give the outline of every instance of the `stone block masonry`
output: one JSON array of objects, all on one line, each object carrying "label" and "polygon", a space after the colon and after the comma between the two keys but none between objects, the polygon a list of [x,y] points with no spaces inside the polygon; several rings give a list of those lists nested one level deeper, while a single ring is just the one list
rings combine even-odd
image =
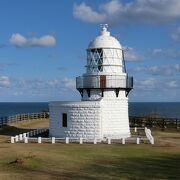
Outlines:
[{"label": "stone block masonry", "polygon": [[[78,138],[82,137],[88,139],[100,138],[101,136],[100,109],[100,102],[92,102],[86,101],[88,102],[54,102],[50,103],[50,136],[59,137],[63,137]],[[67,114],[67,127],[63,127],[62,124],[62,116],[63,112]]]},{"label": "stone block masonry", "polygon": [[117,139],[125,137],[125,138],[130,137],[129,119],[128,114],[128,110],[127,112],[128,106],[128,99],[124,97],[125,98],[119,99],[111,99],[107,100],[105,99],[101,101],[102,122],[102,132],[104,137],[110,138]]},{"label": "stone block masonry", "polygon": [[[123,98],[119,99],[106,99],[99,101],[92,101],[70,102],[51,102],[49,106],[50,106],[50,119],[49,123],[50,131],[50,137],[62,138],[66,137],[73,138],[83,138],[91,140],[96,139],[112,138],[117,139],[122,138],[126,138],[130,136],[128,112],[127,111],[128,105],[127,98]],[[63,127],[63,115],[65,112],[67,115],[67,127]]]}]

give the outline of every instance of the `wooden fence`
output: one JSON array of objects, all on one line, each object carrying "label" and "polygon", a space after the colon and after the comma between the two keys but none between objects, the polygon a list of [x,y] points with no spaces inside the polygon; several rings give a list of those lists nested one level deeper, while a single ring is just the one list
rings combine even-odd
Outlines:
[{"label": "wooden fence", "polygon": [[47,112],[40,112],[36,113],[32,113],[22,114],[17,114],[13,116],[3,117],[0,118],[0,127],[7,126],[9,124],[16,123],[22,121],[29,121],[37,119],[45,119],[49,118],[49,113]]},{"label": "wooden fence", "polygon": [[[180,129],[180,119],[178,118],[169,118],[153,117],[149,116],[145,117],[142,117],[130,116],[130,127],[158,127],[163,129],[166,128],[175,128]],[[16,123],[20,121],[28,121],[36,119],[45,119],[49,118],[49,113],[47,112],[40,112],[36,113],[18,114],[17,115],[5,117],[0,117],[0,127],[5,126],[12,123]]]},{"label": "wooden fence", "polygon": [[165,128],[175,128],[179,129],[180,127],[180,119],[176,118],[169,118],[153,117],[136,117],[132,116],[134,117],[130,117],[130,126],[133,127],[156,127],[164,129]]}]

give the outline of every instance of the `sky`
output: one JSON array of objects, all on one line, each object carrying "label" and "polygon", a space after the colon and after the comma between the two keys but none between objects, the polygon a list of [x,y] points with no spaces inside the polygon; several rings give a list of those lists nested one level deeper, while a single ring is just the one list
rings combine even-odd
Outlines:
[{"label": "sky", "polygon": [[0,0],[0,102],[40,102],[72,100],[80,100],[80,94],[75,88],[75,77],[82,75],[85,71],[86,57],[86,50],[90,41],[94,39],[99,33],[101,23],[108,23],[108,29],[120,42],[125,52],[125,57],[128,74],[134,76],[134,88],[129,95],[129,101],[136,102],[180,102],[180,1],[178,0],[95,0],[28,0]]}]

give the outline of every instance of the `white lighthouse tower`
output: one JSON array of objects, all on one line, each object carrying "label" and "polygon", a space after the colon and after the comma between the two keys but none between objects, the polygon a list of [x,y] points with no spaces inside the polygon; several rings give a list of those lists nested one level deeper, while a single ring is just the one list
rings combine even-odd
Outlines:
[{"label": "white lighthouse tower", "polygon": [[122,47],[117,39],[111,35],[107,30],[107,24],[104,24],[99,35],[89,44],[87,51],[87,59],[86,72],[81,76],[76,78],[76,88],[80,93],[82,98],[80,102],[50,102],[50,135],[57,137],[66,137],[85,138],[86,140],[95,138],[101,140],[105,138],[118,139],[130,136],[128,108],[128,94],[133,87],[133,78],[127,75],[125,65],[123,51]]}]

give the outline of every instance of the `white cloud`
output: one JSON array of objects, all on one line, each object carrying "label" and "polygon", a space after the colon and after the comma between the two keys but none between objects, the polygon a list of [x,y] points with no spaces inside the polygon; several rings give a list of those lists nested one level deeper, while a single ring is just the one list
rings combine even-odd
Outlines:
[{"label": "white cloud", "polygon": [[3,87],[9,87],[10,85],[10,80],[8,76],[0,76],[0,85],[1,89]]},{"label": "white cloud", "polygon": [[133,48],[129,47],[123,47],[124,51],[125,60],[128,61],[137,61],[145,59],[144,58],[144,56],[138,52],[138,51]]},{"label": "white cloud", "polygon": [[167,84],[170,88],[174,88],[178,87],[177,81],[175,80],[173,80],[167,83]]},{"label": "white cloud", "polygon": [[105,14],[99,14],[99,13],[92,10],[91,7],[87,6],[84,2],[79,5],[74,4],[76,5],[74,5],[73,14],[75,17],[87,22],[96,23],[96,22],[98,23],[103,22],[105,18]]},{"label": "white cloud", "polygon": [[65,77],[62,81],[64,85],[66,88],[74,90],[76,87],[76,83],[75,79],[66,78]]},{"label": "white cloud", "polygon": [[156,49],[151,49],[150,51],[150,55],[157,56],[162,56],[167,58],[171,58],[175,59],[180,57],[180,51],[177,49],[172,49],[168,48],[170,49],[155,48]]},{"label": "white cloud", "polygon": [[180,84],[180,80],[179,78],[175,79],[171,78],[164,78],[160,79],[148,78],[138,77],[140,78],[136,78],[134,84],[134,89],[132,93],[130,93],[130,98],[133,98],[134,101],[147,101],[145,102],[166,101],[164,102],[172,101],[179,102],[180,98],[180,90],[179,92]]},{"label": "white cloud", "polygon": [[19,48],[30,47],[38,46],[41,47],[54,47],[56,44],[56,40],[54,36],[50,35],[45,35],[38,38],[37,37],[27,38],[22,35],[18,33],[15,33],[14,35],[13,33],[9,40],[10,43],[15,46]]},{"label": "white cloud", "polygon": [[155,87],[156,83],[157,85],[157,80],[152,78],[148,78],[150,79],[143,80],[142,79],[139,83],[140,86]]},{"label": "white cloud", "polygon": [[167,64],[169,65],[165,65],[157,66],[157,65],[149,67],[138,67],[131,69],[132,72],[145,73],[147,73],[151,75],[164,75],[162,76],[168,75],[166,76],[171,75],[178,75],[180,72],[180,64]]},{"label": "white cloud", "polygon": [[170,0],[172,1],[166,0],[136,0],[124,3],[123,2],[122,0],[121,1],[115,0],[111,0],[111,1],[104,3],[100,5],[99,6],[97,10],[94,10],[83,2],[79,5],[75,4],[73,10],[74,17],[86,22],[97,23],[121,24],[124,23],[151,23],[156,24],[169,23],[174,21],[180,18],[180,1],[178,0]]},{"label": "white cloud", "polygon": [[154,55],[162,53],[164,51],[160,48],[156,48],[152,50],[152,52]]},{"label": "white cloud", "polygon": [[48,81],[47,84],[48,85],[52,87],[62,88],[74,90],[76,89],[76,82],[74,78],[73,79],[65,77],[66,78],[60,79],[56,79]]},{"label": "white cloud", "polygon": [[180,42],[180,27],[178,27],[178,28],[174,30],[171,34],[171,38],[175,41]]},{"label": "white cloud", "polygon": [[122,11],[123,11],[123,5],[117,0],[112,0],[107,3],[102,4],[100,7],[101,10],[106,12],[107,14],[112,15],[117,14],[117,16],[119,12]]},{"label": "white cloud", "polygon": [[180,72],[180,71],[175,69],[175,66],[173,65],[166,65],[162,66],[153,66],[148,68],[147,71],[149,74],[154,75],[172,75],[178,73],[178,71]]},{"label": "white cloud", "polygon": [[74,91],[76,90],[75,83],[75,79],[73,79],[65,77],[66,78],[58,79],[50,79],[48,80],[40,79],[24,80],[26,79],[18,80],[14,83],[15,88],[20,89],[18,90],[25,93],[29,92],[33,92],[33,94],[49,93],[51,94],[59,92],[68,92],[69,90]]},{"label": "white cloud", "polygon": [[[169,90],[169,88],[178,90],[179,86],[180,88],[179,82],[180,84],[180,79],[160,79],[150,78],[144,79],[136,78],[134,84],[134,90],[152,91],[154,91],[155,94],[158,89],[165,90]],[[169,95],[167,94],[166,94],[167,96]]]}]

